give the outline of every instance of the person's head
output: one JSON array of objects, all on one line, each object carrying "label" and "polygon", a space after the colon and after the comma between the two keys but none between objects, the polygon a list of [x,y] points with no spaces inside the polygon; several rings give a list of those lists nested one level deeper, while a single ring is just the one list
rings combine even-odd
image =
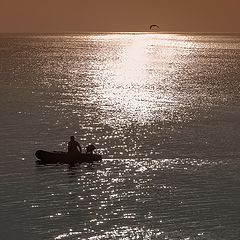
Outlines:
[{"label": "person's head", "polygon": [[74,135],[73,137],[72,135],[70,138],[71,141],[74,141],[75,139]]}]

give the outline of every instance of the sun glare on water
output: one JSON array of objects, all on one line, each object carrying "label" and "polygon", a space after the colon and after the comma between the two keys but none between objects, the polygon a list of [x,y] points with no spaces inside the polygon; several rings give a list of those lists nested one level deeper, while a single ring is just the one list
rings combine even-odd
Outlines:
[{"label": "sun glare on water", "polygon": [[[66,84],[69,89],[72,105],[78,106],[79,104],[86,103],[86,109],[88,104],[95,106],[95,110],[100,121],[105,124],[118,127],[119,125],[144,124],[156,121],[163,121],[172,119],[176,113],[182,112],[180,102],[182,97],[177,85],[178,81],[179,70],[185,63],[181,58],[182,50],[186,41],[182,39],[176,41],[175,37],[165,34],[96,34],[96,35],[76,37],[71,40],[79,46],[75,52],[76,60],[69,65],[70,79]],[[82,114],[82,109],[78,110],[74,110],[79,116]],[[81,43],[88,48],[81,48]]]},{"label": "sun glare on water", "polygon": [[[159,78],[159,74],[156,72],[167,72],[172,71],[165,62],[164,57],[173,57],[174,52],[169,52],[171,48],[162,50],[162,52],[155,52],[155,46],[161,44],[163,45],[166,40],[155,39],[150,35],[138,35],[131,39],[122,39],[129,43],[122,47],[121,51],[117,59],[110,58],[107,64],[107,71],[103,71],[102,82],[100,94],[101,102],[101,107],[104,111],[106,122],[111,125],[116,123],[120,124],[122,123],[126,124],[135,122],[143,124],[154,119],[158,112],[158,118],[164,119],[166,116],[164,103],[167,103],[175,101],[172,94],[169,90],[168,85],[171,83],[165,77]],[[161,65],[156,64],[152,55],[159,54],[159,57],[163,57]]]}]

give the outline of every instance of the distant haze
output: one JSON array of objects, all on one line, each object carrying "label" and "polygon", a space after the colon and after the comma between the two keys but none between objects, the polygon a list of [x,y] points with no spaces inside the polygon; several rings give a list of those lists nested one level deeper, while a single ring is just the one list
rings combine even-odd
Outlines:
[{"label": "distant haze", "polygon": [[0,9],[0,32],[72,32],[111,31],[148,31],[151,24],[156,24],[160,27],[160,31],[209,32],[240,32],[240,0],[141,0],[1,0]]}]

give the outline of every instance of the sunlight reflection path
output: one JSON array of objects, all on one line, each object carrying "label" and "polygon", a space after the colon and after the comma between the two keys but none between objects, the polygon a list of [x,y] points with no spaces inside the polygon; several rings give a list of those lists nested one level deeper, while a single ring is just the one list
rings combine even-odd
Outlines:
[{"label": "sunlight reflection path", "polygon": [[[121,51],[117,58],[109,58],[106,69],[101,73],[100,92],[100,103],[104,116],[106,123],[110,125],[119,124],[129,124],[133,122],[141,123],[145,123],[152,120],[156,117],[163,120],[169,117],[169,109],[166,109],[170,104],[171,108],[170,112],[174,110],[172,107],[176,105],[177,100],[174,96],[173,88],[174,84],[172,79],[169,78],[169,74],[177,69],[173,69],[170,63],[173,61],[177,53],[174,49],[165,47],[168,40],[159,38],[155,38],[151,35],[138,35],[133,38],[127,40],[128,44],[121,46]],[[159,54],[159,62],[155,63],[154,60],[156,54]],[[163,73],[161,74],[153,72],[157,70]],[[162,46],[161,52],[157,47]],[[161,76],[160,78],[156,76]]]}]

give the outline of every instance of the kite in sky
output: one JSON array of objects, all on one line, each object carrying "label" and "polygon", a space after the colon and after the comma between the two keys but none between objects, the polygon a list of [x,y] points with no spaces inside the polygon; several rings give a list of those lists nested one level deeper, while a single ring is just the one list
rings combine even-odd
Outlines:
[{"label": "kite in sky", "polygon": [[153,28],[158,28],[159,30],[159,26],[154,24],[152,25],[150,25],[149,29],[151,30]]}]

